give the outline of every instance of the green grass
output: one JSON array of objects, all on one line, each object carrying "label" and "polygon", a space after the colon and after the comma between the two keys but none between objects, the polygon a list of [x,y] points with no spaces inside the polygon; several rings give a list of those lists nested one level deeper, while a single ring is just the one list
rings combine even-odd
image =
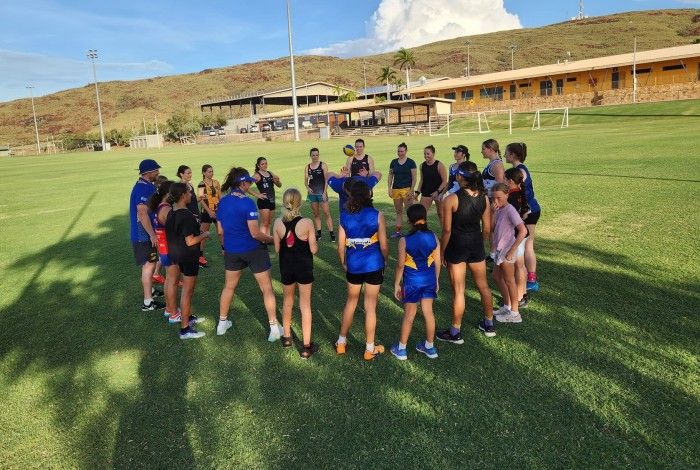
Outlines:
[{"label": "green grass", "polygon": [[[700,388],[698,363],[700,260],[697,227],[700,223],[700,170],[697,165],[698,117],[653,118],[572,116],[570,129],[538,132],[518,128],[511,137],[500,131],[488,135],[502,142],[527,141],[528,161],[543,210],[536,243],[542,289],[525,313],[523,324],[499,326],[497,338],[485,339],[474,329],[480,310],[473,286],[469,284],[464,346],[439,344],[440,359],[432,361],[414,354],[403,364],[388,355],[368,364],[362,360],[362,311],[357,314],[347,357],[337,358],[329,345],[337,336],[345,286],[333,247],[325,241],[316,259],[313,335],[322,346],[321,354],[304,363],[296,353],[266,342],[266,319],[258,289],[247,273],[233,304],[233,330],[219,338],[213,332],[224,268],[213,243],[207,247],[212,266],[200,274],[193,310],[208,319],[203,340],[183,343],[157,313],[140,313],[140,286],[128,239],[128,199],[139,159],[153,154],[170,177],[178,165],[212,163],[220,179],[232,164],[251,166],[258,155],[266,155],[285,186],[301,186],[301,171],[311,144],[320,146],[322,159],[334,167],[341,166],[340,141],[221,146],[173,147],[146,154],[136,151],[2,159],[0,165],[4,180],[0,193],[2,295],[0,299],[0,392],[4,407],[0,419],[0,466],[4,468],[262,467],[660,467],[698,467]],[[391,241],[391,260],[379,305],[378,340],[387,345],[396,340],[402,311],[390,293],[397,244]],[[486,135],[452,137],[406,137],[411,156],[418,157],[424,144],[436,144],[439,160],[451,161],[450,146],[464,142],[482,167],[477,148]],[[605,108],[617,114],[698,114],[699,101]],[[385,171],[401,137],[367,139],[367,150]],[[435,308],[439,327],[447,327],[452,296],[446,276]],[[393,219],[382,180],[375,203]],[[411,346],[424,332],[418,318],[411,339]]]}]

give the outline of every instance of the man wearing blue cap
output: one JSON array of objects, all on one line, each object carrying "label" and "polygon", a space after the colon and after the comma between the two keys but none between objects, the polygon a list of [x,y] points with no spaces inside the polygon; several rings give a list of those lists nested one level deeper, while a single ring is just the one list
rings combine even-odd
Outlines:
[{"label": "man wearing blue cap", "polygon": [[156,235],[151,223],[148,211],[147,204],[150,197],[156,190],[155,181],[158,175],[160,167],[156,161],[151,159],[144,159],[139,166],[139,178],[132,190],[130,200],[130,236],[136,263],[141,267],[141,281],[143,288],[144,299],[141,311],[149,311],[164,308],[164,304],[153,299],[152,278],[158,257],[156,249],[157,243]]}]

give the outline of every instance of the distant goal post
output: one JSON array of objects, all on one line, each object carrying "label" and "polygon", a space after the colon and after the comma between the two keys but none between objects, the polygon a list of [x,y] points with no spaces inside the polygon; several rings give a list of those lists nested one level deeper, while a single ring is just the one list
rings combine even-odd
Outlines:
[{"label": "distant goal post", "polygon": [[542,120],[542,115],[549,116],[556,116],[561,115],[561,122],[557,118],[555,122],[558,122],[560,128],[569,128],[569,107],[564,107],[562,108],[551,108],[537,109],[533,118],[532,131],[544,129],[541,122]]},{"label": "distant goal post", "polygon": [[430,116],[428,124],[428,129],[431,136],[447,135],[446,136],[465,134],[480,134],[492,132],[492,126],[500,129],[507,127],[509,134],[512,134],[512,109],[451,113],[446,116]]}]

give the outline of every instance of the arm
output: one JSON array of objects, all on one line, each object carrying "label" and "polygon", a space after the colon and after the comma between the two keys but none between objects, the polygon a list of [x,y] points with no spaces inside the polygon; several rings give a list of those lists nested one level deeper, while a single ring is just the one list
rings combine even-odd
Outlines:
[{"label": "arm", "polygon": [[306,164],[304,168],[304,175],[303,177],[304,181],[304,185],[307,190],[307,193],[310,194],[312,193],[309,184],[309,175],[308,177],[309,164]]},{"label": "arm", "polygon": [[415,185],[417,176],[417,169],[415,168],[414,167],[411,171],[411,189],[410,187],[411,193],[415,190],[414,189]]},{"label": "arm", "polygon": [[390,168],[388,174],[387,183],[388,181],[388,194],[390,198],[391,196],[392,187],[394,176],[393,171],[390,166]]},{"label": "arm", "polygon": [[247,220],[247,224],[251,235],[253,238],[263,243],[273,243],[274,239],[270,236],[260,231],[257,218],[254,220]]},{"label": "arm", "polygon": [[436,292],[440,291],[439,290],[439,279],[441,267],[442,266],[441,251],[440,246],[441,248],[440,241],[436,235],[436,238],[437,245],[435,249],[432,254],[434,260],[436,279]]},{"label": "arm", "polygon": [[449,178],[448,180],[447,170],[445,166],[442,162],[439,162],[438,168],[438,172],[441,178],[441,183],[437,190],[438,194],[438,195],[442,193],[448,188],[446,188]]},{"label": "arm", "polygon": [[201,241],[208,238],[210,234],[211,233],[207,231],[205,232],[200,233],[202,234],[196,236],[194,235],[189,235],[185,237],[185,242],[188,247],[197,245],[201,243]]},{"label": "arm", "polygon": [[372,173],[374,173],[375,169],[374,161],[373,157],[369,156],[368,157],[369,171],[370,175]]},{"label": "arm", "polygon": [[273,180],[273,184],[278,188],[282,186],[279,176],[275,175],[270,172],[271,177],[272,175]]},{"label": "arm", "polygon": [[220,220],[217,220],[217,233],[221,240],[222,245],[223,247],[224,239],[224,233],[223,228],[221,224]]},{"label": "arm", "polygon": [[171,206],[164,206],[158,211],[157,216],[157,218],[159,222],[162,226],[164,226],[166,222],[168,213],[172,210]]},{"label": "arm", "polygon": [[[324,175],[324,186],[322,195],[326,196],[326,200],[327,198],[327,193],[328,181],[330,173],[328,170],[328,168],[327,164],[323,163],[322,164],[322,168]],[[315,236],[315,231],[314,234]]]},{"label": "arm", "polygon": [[273,227],[273,237],[275,252],[279,254],[280,248],[280,244],[282,235],[279,234],[280,229],[284,230],[284,226],[280,218],[275,220]]},{"label": "arm", "polygon": [[385,266],[388,260],[389,251],[387,239],[386,234],[386,225],[383,213],[379,211],[378,216],[378,223],[379,227],[378,236],[380,246],[380,250],[384,259]]},{"label": "arm", "polygon": [[486,241],[490,241],[492,222],[491,205],[489,201],[488,197],[485,198],[486,203],[486,207],[482,215],[482,223],[483,239]]},{"label": "arm", "polygon": [[204,182],[202,182],[197,186],[198,200],[202,202],[202,207],[208,214],[212,218],[216,217],[215,211],[210,208],[208,201],[206,197],[206,188]]},{"label": "arm", "polygon": [[527,234],[527,230],[524,224],[522,222],[517,226],[518,234],[515,241],[506,254],[506,260],[510,262],[513,261],[520,243],[524,240]]},{"label": "arm", "polygon": [[339,225],[338,232],[338,245],[337,249],[340,262],[344,270],[347,271],[347,268],[345,260],[346,250],[346,234],[342,225]]},{"label": "arm", "polygon": [[137,205],[137,219],[141,224],[144,229],[148,234],[152,244],[155,246],[157,242],[155,232],[152,226],[151,221],[148,215],[148,209],[146,204],[142,203]]},{"label": "arm", "polygon": [[382,177],[382,173],[378,171],[373,171],[372,173],[367,176],[374,176],[377,180],[378,183],[380,181]]},{"label": "arm", "polygon": [[317,242],[316,237],[315,227],[311,219],[306,218],[301,221],[304,225],[303,225],[306,231],[306,234],[308,238],[309,248],[312,254],[315,255],[318,251],[318,246]]},{"label": "arm", "polygon": [[453,211],[456,206],[457,200],[457,196],[453,194],[447,197],[443,202],[442,217],[442,233],[440,243],[440,257],[444,267],[446,263],[444,255],[447,244],[448,245],[451,235],[451,228],[453,215]]},{"label": "arm", "polygon": [[397,300],[402,301],[402,290],[401,281],[402,281],[406,255],[405,247],[406,245],[405,238],[402,237],[399,241],[398,246],[397,261],[395,270],[395,274],[394,295]]},{"label": "arm", "polygon": [[495,179],[497,183],[504,183],[505,181],[505,171],[504,167],[502,163],[496,163],[498,164],[494,165],[493,171]]}]

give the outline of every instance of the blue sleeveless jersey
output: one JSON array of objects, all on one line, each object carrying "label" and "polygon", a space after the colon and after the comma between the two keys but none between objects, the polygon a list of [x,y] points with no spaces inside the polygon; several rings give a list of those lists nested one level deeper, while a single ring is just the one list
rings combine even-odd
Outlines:
[{"label": "blue sleeveless jersey", "polygon": [[365,207],[360,212],[355,214],[344,211],[340,213],[340,223],[346,234],[346,263],[348,272],[352,274],[362,274],[377,271],[384,268],[384,259],[381,253],[378,236],[379,225],[378,220],[378,210],[371,207]]},{"label": "blue sleeveless jersey", "polygon": [[435,269],[435,263],[432,254],[437,246],[437,241],[433,232],[425,232],[419,231],[405,237],[406,247],[406,259],[403,274],[404,290],[408,287],[419,287],[432,286],[436,284]]},{"label": "blue sleeveless jersey", "polygon": [[528,169],[525,165],[521,163],[516,168],[520,170],[524,171],[527,176],[523,184],[524,188],[524,193],[528,204],[532,213],[536,213],[542,211],[535,197],[534,187],[532,181],[530,173]]}]

